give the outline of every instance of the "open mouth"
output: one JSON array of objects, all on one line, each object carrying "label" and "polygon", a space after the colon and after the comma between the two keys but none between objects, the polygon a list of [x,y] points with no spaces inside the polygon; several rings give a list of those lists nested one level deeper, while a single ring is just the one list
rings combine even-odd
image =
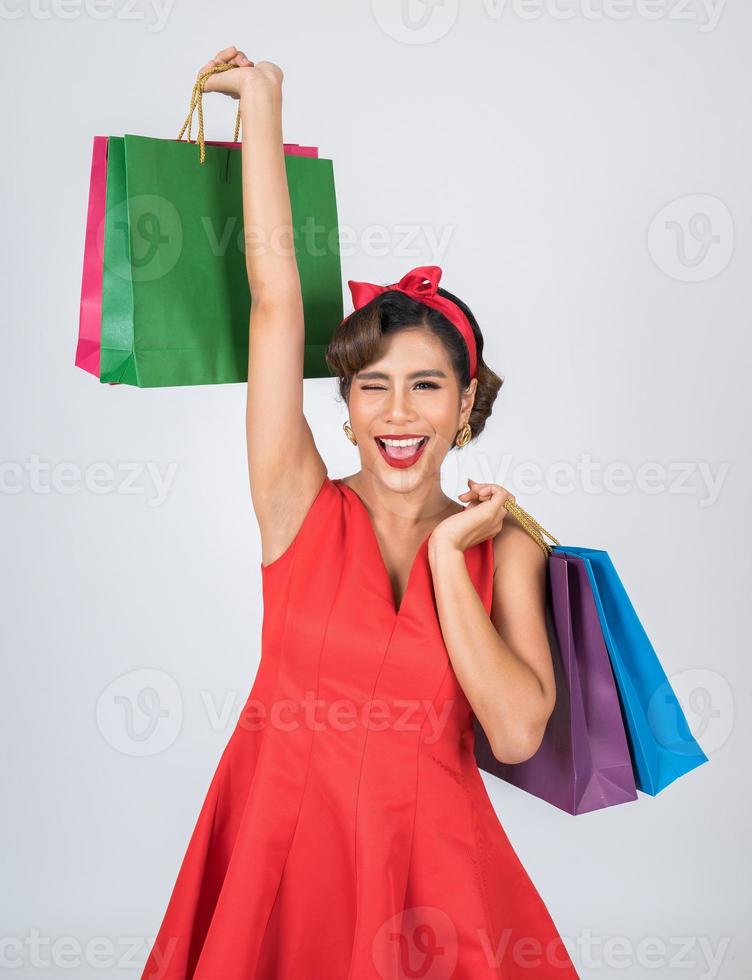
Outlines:
[{"label": "open mouth", "polygon": [[417,461],[427,444],[429,436],[420,436],[399,438],[375,437],[377,444],[382,455],[390,465],[401,467],[411,465]]}]

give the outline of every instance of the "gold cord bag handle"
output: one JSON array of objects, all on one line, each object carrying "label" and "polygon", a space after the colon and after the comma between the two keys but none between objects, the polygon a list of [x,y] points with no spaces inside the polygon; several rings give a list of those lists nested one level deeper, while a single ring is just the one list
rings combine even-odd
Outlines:
[{"label": "gold cord bag handle", "polygon": [[[197,141],[199,148],[199,160],[203,165],[205,158],[205,146],[202,97],[205,83],[208,77],[212,74],[239,67],[233,64],[221,63],[206,70],[198,76],[193,88],[188,115],[176,139],[180,140],[187,128],[187,138],[190,143],[192,123],[194,111],[198,108],[198,130]],[[238,142],[241,120],[240,103],[238,103],[233,141]]]},{"label": "gold cord bag handle", "polygon": [[558,540],[518,504],[510,498],[504,500],[504,505],[508,512],[514,516],[528,533],[539,545],[547,556],[551,555],[552,550],[551,546],[544,540],[546,536],[557,545],[561,544]]}]

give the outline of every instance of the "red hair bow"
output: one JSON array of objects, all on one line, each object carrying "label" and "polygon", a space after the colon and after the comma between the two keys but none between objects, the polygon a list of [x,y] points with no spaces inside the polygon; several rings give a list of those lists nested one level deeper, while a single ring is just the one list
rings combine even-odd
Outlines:
[{"label": "red hair bow", "polygon": [[372,283],[348,280],[355,310],[359,309],[384,292],[391,290],[397,290],[424,304],[441,312],[456,328],[464,339],[469,356],[471,378],[475,377],[477,364],[477,355],[475,337],[471,324],[460,308],[452,301],[437,292],[442,270],[437,266],[424,266],[414,268],[404,275],[398,283],[385,286]]}]

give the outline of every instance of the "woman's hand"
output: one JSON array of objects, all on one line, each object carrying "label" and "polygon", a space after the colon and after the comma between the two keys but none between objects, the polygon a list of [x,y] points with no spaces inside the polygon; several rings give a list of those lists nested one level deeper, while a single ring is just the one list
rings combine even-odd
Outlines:
[{"label": "woman's hand", "polygon": [[238,66],[230,70],[217,72],[207,77],[204,84],[204,92],[219,92],[236,99],[240,98],[241,93],[248,86],[263,87],[276,92],[281,90],[283,73],[279,66],[267,61],[255,62],[248,59],[244,52],[231,45],[220,52],[199,71],[197,77],[210,68],[222,63]]},{"label": "woman's hand", "polygon": [[507,513],[504,503],[507,499],[515,500],[514,496],[502,486],[491,483],[480,483],[468,478],[470,489],[459,495],[460,499],[467,499],[468,505],[462,513],[455,514],[440,522],[430,536],[433,546],[449,547],[463,551],[490,537],[494,537],[500,531]]}]

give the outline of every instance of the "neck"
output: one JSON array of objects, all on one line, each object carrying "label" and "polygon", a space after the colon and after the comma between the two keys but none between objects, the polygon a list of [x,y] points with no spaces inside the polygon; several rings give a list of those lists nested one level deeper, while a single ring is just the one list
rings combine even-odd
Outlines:
[{"label": "neck", "polygon": [[371,513],[382,525],[392,527],[396,533],[407,532],[413,528],[442,519],[461,505],[447,498],[442,489],[439,477],[426,477],[414,486],[404,489],[388,485],[365,470],[360,470],[345,481],[360,497]]}]

